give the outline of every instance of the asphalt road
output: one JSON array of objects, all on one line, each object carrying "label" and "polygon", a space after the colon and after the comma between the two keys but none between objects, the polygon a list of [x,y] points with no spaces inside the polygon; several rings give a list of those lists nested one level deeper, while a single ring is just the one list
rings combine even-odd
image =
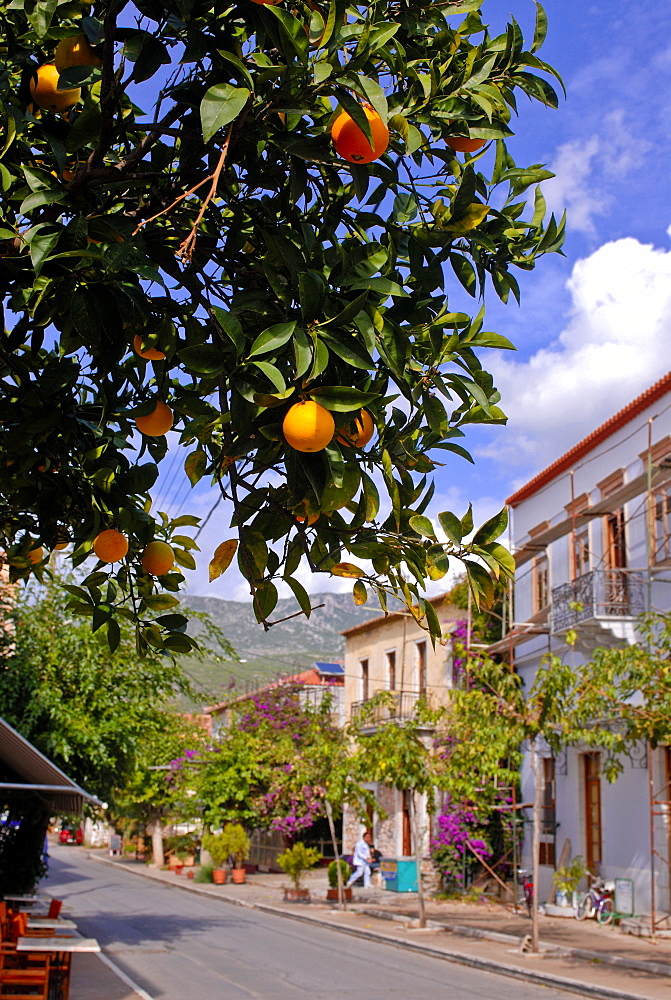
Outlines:
[{"label": "asphalt road", "polygon": [[90,860],[78,847],[56,848],[50,861],[50,874],[42,890],[65,900],[82,934],[98,938],[104,953],[155,1000],[494,1000],[567,1000],[569,993],[475,970],[453,963],[284,918],[181,892]]}]

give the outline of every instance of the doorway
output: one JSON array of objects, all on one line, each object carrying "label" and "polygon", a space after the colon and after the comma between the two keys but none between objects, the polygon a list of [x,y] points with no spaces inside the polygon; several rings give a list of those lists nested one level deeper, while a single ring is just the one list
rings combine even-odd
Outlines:
[{"label": "doorway", "polygon": [[599,873],[602,857],[601,785],[600,780],[600,756],[598,752],[583,754],[585,801],[586,857],[587,868],[595,875]]}]

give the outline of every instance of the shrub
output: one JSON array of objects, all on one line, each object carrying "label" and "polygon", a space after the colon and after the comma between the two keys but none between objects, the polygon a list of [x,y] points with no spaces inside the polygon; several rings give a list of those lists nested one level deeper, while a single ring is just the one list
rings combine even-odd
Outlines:
[{"label": "shrub", "polygon": [[343,885],[349,877],[351,871],[350,866],[342,857],[337,863],[336,860],[331,861],[327,868],[328,881],[330,888],[337,888],[338,884],[337,875],[338,864],[340,867]]},{"label": "shrub", "polygon": [[296,889],[300,888],[300,883],[303,872],[315,866],[321,858],[320,852],[314,848],[307,848],[302,842],[298,842],[277,857],[277,862],[282,869],[292,880]]},{"label": "shrub", "polygon": [[194,878],[194,882],[205,883],[212,883],[213,879],[213,875],[214,865],[206,864],[200,867]]}]

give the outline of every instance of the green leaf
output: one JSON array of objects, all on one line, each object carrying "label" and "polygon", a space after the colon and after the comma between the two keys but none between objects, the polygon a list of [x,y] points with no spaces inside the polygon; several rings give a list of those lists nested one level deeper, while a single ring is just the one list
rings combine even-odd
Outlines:
[{"label": "green leaf", "polygon": [[214,305],[211,309],[213,315],[217,323],[233,344],[236,349],[236,354],[239,359],[245,351],[246,344],[242,328],[237,318],[234,314]]},{"label": "green leaf", "polygon": [[419,534],[435,540],[435,531],[432,523],[430,519],[422,515],[415,515],[409,518],[410,527]]},{"label": "green leaf", "polygon": [[273,612],[277,603],[278,597],[278,593],[274,584],[269,581],[266,581],[256,586],[253,601],[253,608],[258,622],[266,620]]},{"label": "green leaf", "polygon": [[469,507],[466,513],[461,520],[461,524],[463,535],[466,536],[472,532],[474,525],[472,511],[472,504],[469,503]]},{"label": "green leaf", "polygon": [[282,34],[296,54],[303,63],[307,62],[308,50],[308,39],[302,18],[300,20],[284,9],[275,6],[265,7],[277,18],[280,23]]},{"label": "green leaf", "polygon": [[353,595],[353,601],[355,605],[360,606],[364,605],[368,599],[368,593],[365,586],[361,580],[356,580],[353,586],[352,597]]},{"label": "green leaf", "polygon": [[463,532],[462,522],[450,511],[444,512],[438,514],[438,520],[441,527],[450,542],[458,547],[461,543]]},{"label": "green leaf", "polygon": [[431,580],[436,581],[443,578],[449,572],[449,558],[442,545],[437,544],[429,547],[427,551],[427,571]]},{"label": "green leaf", "polygon": [[309,389],[310,396],[327,409],[336,412],[349,412],[367,405],[380,397],[378,393],[365,392],[357,389],[341,386],[322,386]]},{"label": "green leaf", "polygon": [[250,359],[258,355],[267,353],[280,347],[287,343],[291,339],[296,327],[296,322],[277,324],[266,329],[256,337],[247,356]]},{"label": "green leaf", "polygon": [[245,106],[251,94],[249,88],[235,87],[229,84],[216,84],[207,91],[201,103],[200,111],[203,134],[203,140],[206,144],[220,129],[229,124],[239,115]]},{"label": "green leaf", "polygon": [[107,623],[107,639],[109,648],[111,653],[115,652],[120,644],[121,636],[120,628],[116,620],[110,619]]},{"label": "green leaf", "polygon": [[202,344],[184,348],[178,352],[179,358],[188,370],[200,374],[215,374],[225,371],[227,365],[225,356],[219,348],[212,344]]},{"label": "green leaf", "polygon": [[162,594],[158,595],[150,595],[143,598],[144,604],[152,611],[165,611],[176,606],[180,603],[178,599],[167,594]]},{"label": "green leaf", "polygon": [[274,366],[267,362],[257,361],[251,363],[263,373],[280,393],[286,392],[286,383],[280,371]]},{"label": "green leaf", "polygon": [[508,509],[504,507],[501,511],[492,517],[479,528],[472,541],[473,545],[483,545],[492,542],[504,532],[508,524]]},{"label": "green leaf", "polygon": [[300,582],[293,577],[285,575],[282,581],[287,584],[292,591],[301,609],[307,618],[309,618],[312,610],[310,596]]},{"label": "green leaf", "polygon": [[196,485],[204,475],[207,464],[207,457],[204,451],[199,449],[189,454],[185,460],[184,464],[184,468],[192,487]]}]

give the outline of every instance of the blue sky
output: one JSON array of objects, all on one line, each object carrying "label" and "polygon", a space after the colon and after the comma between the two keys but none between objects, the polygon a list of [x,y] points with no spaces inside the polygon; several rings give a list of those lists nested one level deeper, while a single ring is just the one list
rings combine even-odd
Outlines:
[{"label": "blue sky", "polygon": [[[494,295],[489,298],[486,328],[503,332],[519,348],[515,354],[484,352],[484,366],[495,372],[509,426],[470,430],[466,442],[476,458],[475,468],[456,458],[437,474],[437,495],[431,513],[450,508],[459,514],[471,500],[481,520],[500,507],[511,492],[671,368],[668,346],[671,321],[671,4],[664,0],[640,4],[616,0],[585,3],[580,0],[545,0],[550,32],[540,55],[562,73],[569,95],[554,112],[519,97],[519,115],[510,149],[519,164],[546,163],[558,176],[543,187],[548,204],[558,213],[568,209],[568,235],[563,258],[556,255],[542,259],[532,274],[521,274],[522,305],[499,306]],[[207,562],[215,545],[231,534],[221,506],[202,533],[203,563],[188,582],[192,592],[244,600],[246,591],[234,567],[211,587],[207,582]],[[535,15],[533,0],[486,0],[482,13],[496,34],[512,12],[530,39]],[[185,500],[183,510],[206,515],[216,496],[200,487]],[[320,576],[310,586],[312,590],[339,589],[339,583]]]}]

